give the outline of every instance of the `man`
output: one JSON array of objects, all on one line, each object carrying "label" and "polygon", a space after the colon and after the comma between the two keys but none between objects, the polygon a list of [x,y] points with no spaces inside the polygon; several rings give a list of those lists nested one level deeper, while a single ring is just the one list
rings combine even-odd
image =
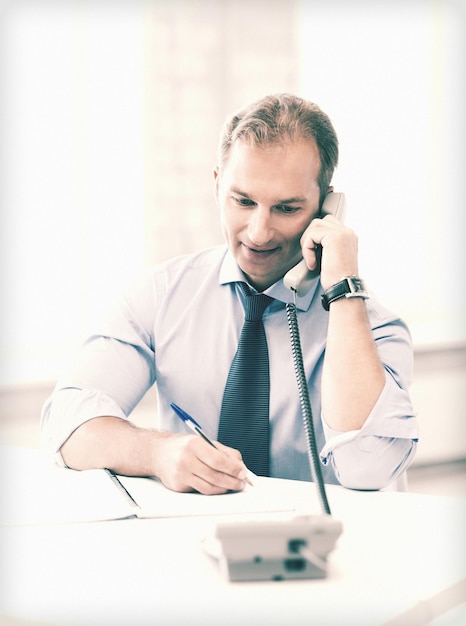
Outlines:
[{"label": "man", "polygon": [[[218,165],[214,172],[215,192],[227,245],[167,261],[152,270],[123,300],[104,325],[86,343],[73,369],[61,380],[42,411],[43,444],[71,469],[108,468],[120,474],[157,476],[169,489],[213,494],[243,489],[248,472],[237,449],[216,442],[215,447],[189,432],[170,407],[173,401],[194,416],[211,439],[217,439],[223,392],[244,319],[244,297],[239,282],[247,282],[251,289],[274,298],[263,315],[270,365],[269,476],[310,480],[310,471],[285,309],[293,295],[283,282],[283,275],[304,257],[309,270],[315,270],[320,256],[320,272],[308,293],[296,301],[305,368],[325,481],[357,489],[382,489],[406,469],[415,454],[417,427],[408,393],[412,367],[412,351],[409,333],[404,323],[362,292],[351,298],[337,297],[324,310],[320,294],[330,294],[343,277],[358,276],[357,236],[334,216],[319,213],[338,160],[338,141],[330,120],[317,106],[290,94],[267,97],[246,107],[225,124],[219,147]],[[159,429],[143,429],[132,424],[127,417],[154,381],[157,385]]]}]

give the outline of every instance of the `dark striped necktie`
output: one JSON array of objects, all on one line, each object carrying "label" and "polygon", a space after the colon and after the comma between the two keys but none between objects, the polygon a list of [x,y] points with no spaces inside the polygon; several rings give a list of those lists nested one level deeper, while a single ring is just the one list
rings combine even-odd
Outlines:
[{"label": "dark striped necktie", "polygon": [[221,443],[239,450],[247,467],[257,475],[267,476],[269,471],[269,365],[267,343],[262,320],[263,313],[273,299],[263,294],[251,295],[248,286],[244,283],[238,283],[245,297],[245,319],[236,353],[231,366],[224,392],[220,416],[218,439]]}]

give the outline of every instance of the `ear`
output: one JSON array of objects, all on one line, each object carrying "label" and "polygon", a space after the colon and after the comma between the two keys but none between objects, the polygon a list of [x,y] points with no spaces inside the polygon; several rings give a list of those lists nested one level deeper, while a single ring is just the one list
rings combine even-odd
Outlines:
[{"label": "ear", "polygon": [[219,170],[218,166],[216,166],[213,171],[214,179],[214,194],[218,204],[219,188],[219,181],[220,179]]},{"label": "ear", "polygon": [[317,216],[320,217],[322,216],[322,208],[328,195],[334,191],[334,189],[333,185],[329,185],[327,188],[326,194],[323,199],[320,200],[320,204],[318,214]]}]

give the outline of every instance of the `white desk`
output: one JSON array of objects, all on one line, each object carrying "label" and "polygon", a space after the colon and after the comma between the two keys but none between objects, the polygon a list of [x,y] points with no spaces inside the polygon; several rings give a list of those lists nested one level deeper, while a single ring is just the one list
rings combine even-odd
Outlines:
[{"label": "white desk", "polygon": [[[0,614],[49,626],[140,626],[156,624],[160,626],[217,626],[260,625],[373,626],[377,625],[406,626],[429,623],[432,619],[466,600],[465,529],[466,500],[389,492],[354,492],[337,487],[329,487],[327,492],[333,515],[343,522],[344,531],[330,557],[328,578],[320,580],[247,583],[231,583],[221,576],[217,564],[204,554],[200,545],[216,518],[194,517],[127,520],[1,528]],[[289,486],[300,500],[312,492],[308,484],[291,482]],[[312,506],[316,514],[320,513],[316,497]]]}]

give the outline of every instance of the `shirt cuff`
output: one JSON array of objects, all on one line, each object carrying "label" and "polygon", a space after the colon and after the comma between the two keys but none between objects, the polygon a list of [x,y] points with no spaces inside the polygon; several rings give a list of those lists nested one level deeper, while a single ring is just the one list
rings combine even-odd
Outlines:
[{"label": "shirt cuff", "polygon": [[416,420],[408,393],[400,387],[387,371],[384,387],[373,409],[361,429],[343,432],[335,430],[328,426],[322,417],[323,430],[326,442],[320,453],[321,462],[325,465],[332,463],[337,478],[342,485],[359,489],[381,489],[407,468],[414,455],[418,433]]},{"label": "shirt cuff", "polygon": [[327,465],[329,460],[330,454],[339,447],[347,444],[356,439],[361,431],[361,429],[343,432],[332,429],[323,422],[323,426],[325,439],[327,443],[325,444],[320,453],[320,457],[323,464]]},{"label": "shirt cuff", "polygon": [[385,370],[385,383],[379,398],[361,429],[343,432],[335,430],[328,426],[322,416],[322,423],[326,443],[320,455],[326,459],[331,451],[356,439],[370,436],[409,439],[417,442],[418,436],[418,426],[408,392],[401,388],[389,372]]}]

